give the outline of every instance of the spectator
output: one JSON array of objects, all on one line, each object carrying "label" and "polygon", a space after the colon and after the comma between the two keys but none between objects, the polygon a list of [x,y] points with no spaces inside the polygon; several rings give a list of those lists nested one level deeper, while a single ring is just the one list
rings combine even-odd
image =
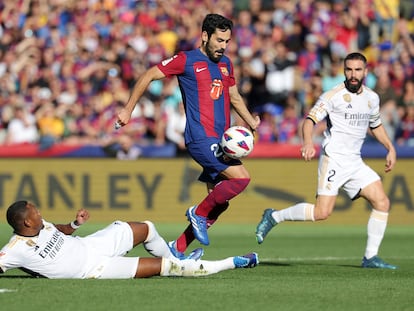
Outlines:
[{"label": "spectator", "polygon": [[294,144],[300,143],[298,133],[299,125],[300,121],[298,117],[297,105],[294,100],[294,96],[290,96],[289,101],[285,108],[283,112],[282,118],[278,125],[278,142],[283,143]]},{"label": "spectator", "polygon": [[396,141],[398,145],[414,146],[414,104],[409,104],[406,108],[406,112],[401,121],[400,125],[397,129],[396,134]]},{"label": "spectator", "polygon": [[120,147],[116,154],[116,158],[120,160],[136,160],[141,154],[142,153],[141,148],[135,145],[133,139],[128,135],[123,134],[125,135],[121,135],[118,139],[118,142]]},{"label": "spectator", "polygon": [[400,117],[402,118],[405,113],[405,109],[410,105],[414,104],[414,77],[410,79],[408,79],[405,81],[402,95],[399,98],[397,102],[397,107],[399,114]]},{"label": "spectator", "polygon": [[343,74],[342,62],[334,60],[331,64],[329,68],[329,73],[322,76],[322,91],[324,92],[343,82],[345,78]]},{"label": "spectator", "polygon": [[171,142],[175,144],[177,148],[177,154],[182,155],[186,152],[186,148],[184,138],[184,133],[186,122],[186,118],[183,101],[182,100],[174,110],[174,108],[170,109],[168,115],[167,119],[166,132],[166,138]]},{"label": "spectator", "polygon": [[34,143],[38,142],[39,138],[39,134],[36,125],[36,120],[34,116],[26,111],[22,103],[16,103],[14,109],[14,114],[8,125],[6,138],[5,143],[9,145],[11,144]]},{"label": "spectator", "polygon": [[52,103],[48,103],[39,108],[39,109],[36,113],[36,118],[40,136],[39,143],[40,143],[39,150],[45,150],[53,146],[55,143],[60,141],[63,136],[64,130],[64,123],[62,119],[57,115],[55,108]]},{"label": "spectator", "polygon": [[[265,63],[266,67],[265,81],[268,94],[268,102],[280,105],[285,107],[289,93],[294,91],[295,87],[295,80],[296,70],[295,61],[290,59],[287,49],[283,43],[280,42],[275,44],[274,58],[271,54],[269,55]],[[266,52],[270,54],[270,51]]]}]

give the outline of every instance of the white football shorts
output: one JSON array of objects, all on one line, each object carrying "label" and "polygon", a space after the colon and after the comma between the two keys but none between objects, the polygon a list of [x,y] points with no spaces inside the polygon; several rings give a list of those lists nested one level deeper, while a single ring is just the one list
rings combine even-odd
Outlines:
[{"label": "white football shorts", "polygon": [[137,270],[139,259],[138,257],[124,257],[125,254],[133,248],[133,233],[129,224],[122,221],[115,221],[103,229],[85,237],[82,239],[90,250],[90,256],[89,260],[92,261],[92,268],[85,278],[116,279],[134,278]]},{"label": "white football shorts", "polygon": [[326,195],[331,196],[338,195],[338,191],[342,187],[349,197],[351,199],[356,199],[361,189],[380,179],[379,175],[375,171],[365,164],[361,158],[358,159],[351,162],[345,160],[343,161],[336,161],[326,155],[321,155],[318,168],[318,182],[317,195]]}]

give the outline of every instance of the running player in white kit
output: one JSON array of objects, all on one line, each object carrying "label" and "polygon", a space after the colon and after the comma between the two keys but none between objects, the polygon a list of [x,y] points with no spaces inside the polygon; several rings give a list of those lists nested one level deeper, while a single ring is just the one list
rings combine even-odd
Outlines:
[{"label": "running player in white kit", "polygon": [[[152,222],[130,222],[116,221],[105,228],[85,237],[72,236],[75,230],[89,219],[89,213],[84,209],[77,211],[76,220],[68,224],[59,224],[55,225],[42,219],[40,212],[33,203],[25,201],[17,201],[10,206],[7,211],[7,221],[14,230],[14,234],[7,245],[0,250],[0,274],[10,269],[19,268],[33,275],[54,279],[59,278],[83,279],[88,278],[111,279],[141,278],[155,276],[204,276],[235,268],[249,268],[258,265],[258,257],[256,253],[252,253],[242,256],[237,256],[215,261],[208,261],[199,259],[203,254],[202,249],[195,250],[186,258],[181,260],[173,256],[165,240],[159,235]],[[155,257],[146,258],[140,257],[126,257],[127,252],[141,243],[148,252]]]},{"label": "running player in white kit", "polygon": [[318,169],[318,180],[317,195],[315,204],[307,203],[300,203],[279,211],[272,209],[266,209],[256,229],[256,238],[260,245],[268,233],[275,225],[284,221],[317,221],[327,219],[333,211],[338,193],[339,188],[343,188],[349,197],[353,200],[362,197],[371,204],[372,210],[367,226],[368,238],[364,256],[362,262],[362,268],[375,268],[396,269],[397,267],[387,263],[377,256],[380,245],[385,233],[390,205],[389,199],[385,193],[379,175],[364,163],[361,157],[361,148],[369,128],[374,136],[388,151],[386,158],[385,172],[391,171],[396,163],[396,151],[381,122],[379,110],[380,106],[379,97],[373,90],[363,85],[363,81],[367,74],[367,61],[364,55],[357,53],[350,53],[344,60],[344,66],[345,82],[322,94],[310,111],[303,125],[303,144],[301,150],[302,156],[305,161],[310,161],[316,153],[312,139],[313,126],[326,118],[327,127],[322,145]]}]

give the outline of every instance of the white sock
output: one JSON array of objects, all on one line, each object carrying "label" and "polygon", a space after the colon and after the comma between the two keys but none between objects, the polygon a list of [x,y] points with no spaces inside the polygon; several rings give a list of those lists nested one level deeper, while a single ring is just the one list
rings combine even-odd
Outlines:
[{"label": "white sock", "polygon": [[377,211],[373,209],[370,216],[367,227],[367,233],[368,237],[367,240],[367,244],[365,252],[365,258],[369,259],[378,254],[378,251],[386,230],[388,217],[388,212],[383,212]]},{"label": "white sock", "polygon": [[152,255],[156,257],[174,258],[166,242],[159,234],[156,229],[154,225],[151,221],[144,221],[148,226],[148,234],[146,239],[143,244],[145,249]]},{"label": "white sock", "polygon": [[176,276],[193,277],[204,276],[214,274],[226,270],[234,269],[233,257],[231,257],[221,260],[214,261],[198,260],[188,259],[182,260],[163,258],[160,276]]},{"label": "white sock", "polygon": [[314,221],[314,205],[309,203],[299,203],[297,204],[292,206],[281,210],[273,212],[272,215],[273,217],[276,221],[278,223],[285,221],[310,221],[308,220]]}]

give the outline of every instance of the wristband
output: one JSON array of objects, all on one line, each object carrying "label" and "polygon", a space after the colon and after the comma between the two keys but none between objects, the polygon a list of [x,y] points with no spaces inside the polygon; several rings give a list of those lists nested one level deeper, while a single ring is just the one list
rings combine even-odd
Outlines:
[{"label": "wristband", "polygon": [[77,229],[81,226],[76,224],[77,223],[76,219],[74,222],[73,220],[70,224],[71,228],[76,230]]}]

